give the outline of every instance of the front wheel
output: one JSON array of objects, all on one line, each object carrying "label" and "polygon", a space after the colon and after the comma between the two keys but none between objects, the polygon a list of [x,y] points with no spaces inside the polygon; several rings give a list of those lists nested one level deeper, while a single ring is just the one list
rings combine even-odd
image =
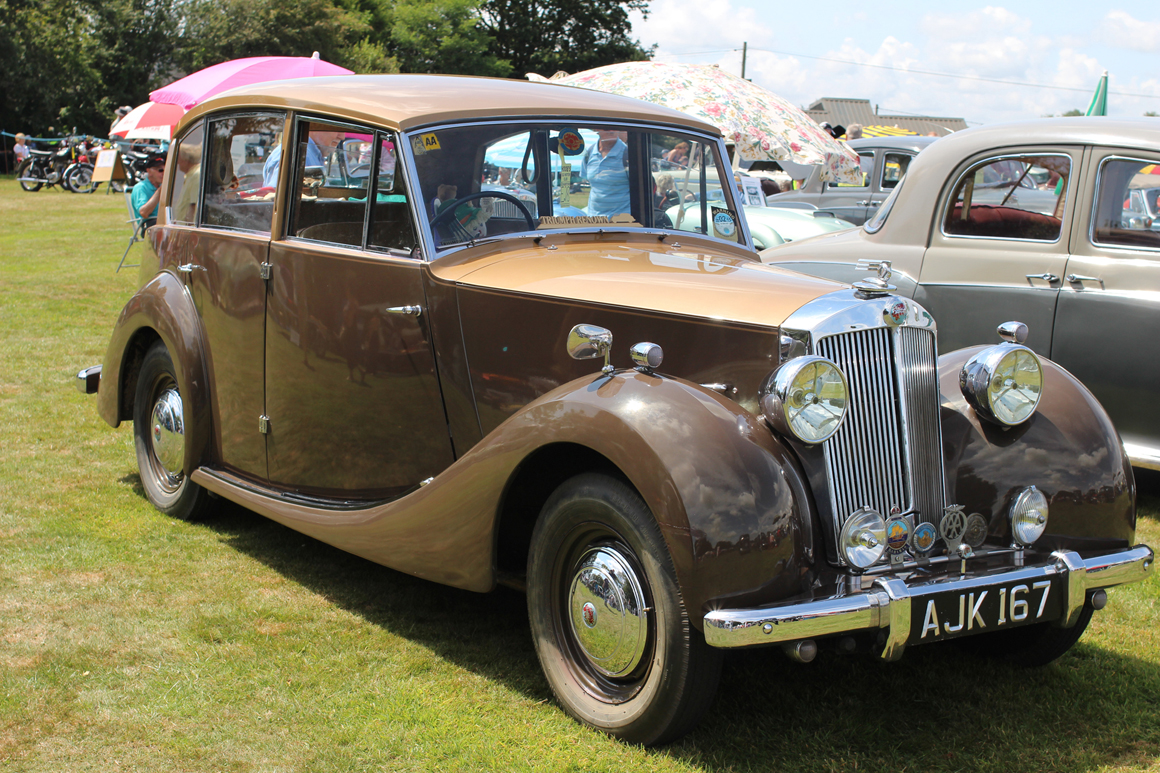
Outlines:
[{"label": "front wheel", "polygon": [[638,494],[623,481],[601,474],[583,474],[563,483],[546,502],[533,533],[527,575],[529,618],[537,654],[551,688],[565,711],[580,721],[630,743],[653,745],[668,743],[692,729],[711,702],[720,677],[721,657],[691,625],[681,596],[672,561],[653,516]]},{"label": "front wheel", "polygon": [[212,501],[208,491],[192,481],[184,474],[185,444],[183,401],[179,389],[171,357],[163,342],[157,341],[146,354],[139,372],[134,405],[134,441],[142,485],[149,501],[160,511],[183,520],[197,520],[207,515],[212,507]]},{"label": "front wheel", "polygon": [[86,163],[78,163],[69,167],[65,174],[63,183],[65,188],[74,193],[84,194],[91,193],[95,190],[96,186],[92,181],[93,171],[93,165]]},{"label": "front wheel", "polygon": [[34,164],[32,158],[27,158],[19,164],[16,170],[16,176],[20,181],[20,185],[23,190],[29,192],[39,191],[44,183],[44,173],[42,168]]}]

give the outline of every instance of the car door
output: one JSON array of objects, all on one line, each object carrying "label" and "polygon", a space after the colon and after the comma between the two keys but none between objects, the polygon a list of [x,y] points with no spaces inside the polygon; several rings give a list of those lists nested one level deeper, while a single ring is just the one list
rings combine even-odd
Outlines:
[{"label": "car door", "polygon": [[[998,341],[995,327],[1008,320],[1019,320],[1029,325],[1028,347],[1050,357],[1056,301],[1067,261],[1071,206],[1082,149],[1077,147],[1030,147],[982,154],[966,160],[949,177],[936,208],[929,245],[925,253],[915,297],[939,321],[939,352]],[[1057,175],[1042,189],[1032,182],[1031,171],[1048,168]]]},{"label": "car door", "polygon": [[185,135],[177,145],[178,162],[168,215],[171,249],[182,252],[181,271],[202,324],[214,424],[215,456],[224,467],[261,480],[267,476],[266,442],[260,424],[264,411],[264,339],[266,294],[262,271],[268,256],[273,203],[255,192],[261,185],[261,161],[246,149],[282,131],[286,119],[283,113],[234,113],[214,118]]},{"label": "car door", "polygon": [[1139,172],[1160,162],[1160,153],[1118,148],[1094,148],[1087,160],[1073,237],[1073,252],[1067,264],[1058,304],[1051,356],[1086,385],[1101,402],[1122,437],[1133,464],[1160,469],[1160,401],[1155,400],[1160,378],[1160,235],[1144,217],[1128,218],[1124,203],[1143,196],[1155,178]]},{"label": "car door", "polygon": [[[348,500],[389,498],[414,488],[452,464],[452,449],[437,376],[413,218],[393,135],[363,127],[300,118],[295,126],[296,168],[282,178],[289,187],[286,234],[272,243],[266,339],[269,478],[273,485],[311,496]],[[322,157],[322,170],[306,162]],[[351,156],[336,162],[339,153]]]},{"label": "car door", "polygon": [[831,212],[837,217],[848,221],[856,225],[861,225],[869,218],[871,211],[872,182],[875,178],[876,171],[875,166],[878,159],[883,153],[879,150],[858,150],[862,175],[862,185],[853,185],[845,183],[829,182],[823,183],[823,193],[818,199],[817,204],[819,209]]}]

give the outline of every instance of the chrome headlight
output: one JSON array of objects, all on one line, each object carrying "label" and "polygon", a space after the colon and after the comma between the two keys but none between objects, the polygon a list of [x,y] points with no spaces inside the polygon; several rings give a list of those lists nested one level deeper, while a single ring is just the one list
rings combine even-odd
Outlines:
[{"label": "chrome headlight", "polygon": [[869,568],[881,558],[886,548],[886,525],[882,515],[870,508],[863,508],[853,513],[846,521],[840,534],[839,545],[843,557],[850,565],[860,569]]},{"label": "chrome headlight", "polygon": [[834,434],[842,424],[848,408],[848,390],[845,377],[835,363],[825,358],[816,356],[803,356],[788,361],[773,373],[761,402],[762,411],[777,430],[811,444],[821,443]]},{"label": "chrome headlight", "polygon": [[1029,419],[1036,409],[1041,395],[1043,379],[1042,366],[1036,354],[1025,346],[1011,343],[1004,343],[986,349],[971,357],[964,365],[960,373],[960,388],[968,402],[979,414],[989,420],[1005,426],[1019,425]]},{"label": "chrome headlight", "polygon": [[1048,516],[1048,503],[1045,495],[1034,486],[1030,486],[1022,491],[1016,498],[1010,509],[1010,521],[1012,538],[1017,543],[1024,546],[1028,546],[1032,544],[1042,536],[1046,528]]}]

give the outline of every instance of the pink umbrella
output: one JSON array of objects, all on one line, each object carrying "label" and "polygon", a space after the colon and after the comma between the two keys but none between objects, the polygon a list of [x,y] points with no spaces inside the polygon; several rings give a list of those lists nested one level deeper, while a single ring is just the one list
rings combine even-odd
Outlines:
[{"label": "pink umbrella", "polygon": [[150,98],[155,102],[179,105],[188,110],[200,102],[219,93],[238,87],[266,81],[318,76],[354,74],[351,70],[320,60],[316,51],[313,57],[254,57],[228,61],[201,70],[150,93]]},{"label": "pink umbrella", "polygon": [[175,104],[158,104],[154,102],[146,102],[136,108],[119,120],[110,132],[110,136],[119,136],[129,139],[171,139],[173,128],[186,112],[184,108]]}]

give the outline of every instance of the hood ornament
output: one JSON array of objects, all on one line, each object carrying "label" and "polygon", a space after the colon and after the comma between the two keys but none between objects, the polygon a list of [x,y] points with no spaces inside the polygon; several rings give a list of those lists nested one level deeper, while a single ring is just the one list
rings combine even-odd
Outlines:
[{"label": "hood ornament", "polygon": [[891,260],[881,260],[875,261],[862,259],[857,261],[856,268],[860,270],[868,270],[876,272],[876,276],[867,277],[852,284],[857,291],[859,295],[866,298],[878,297],[896,291],[897,287],[888,283],[892,275]]}]

